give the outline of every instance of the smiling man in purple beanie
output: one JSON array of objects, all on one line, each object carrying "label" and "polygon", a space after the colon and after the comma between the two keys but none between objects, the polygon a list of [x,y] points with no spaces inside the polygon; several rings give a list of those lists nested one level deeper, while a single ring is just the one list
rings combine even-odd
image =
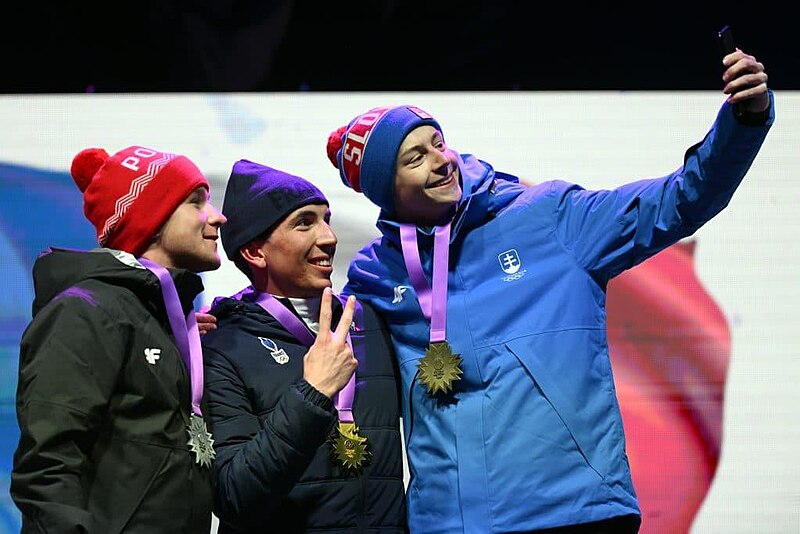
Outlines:
[{"label": "smiling man in purple beanie", "polygon": [[233,164],[222,208],[228,220],[221,238],[227,255],[253,284],[230,298],[216,298],[210,312],[217,317],[217,327],[203,337],[209,407],[217,454],[214,466],[216,476],[215,513],[220,519],[219,533],[304,532],[348,533],[357,532],[405,533],[406,528],[398,395],[392,349],[384,326],[370,306],[333,295],[330,280],[337,241],[327,199],[317,187],[303,178],[244,159]]}]

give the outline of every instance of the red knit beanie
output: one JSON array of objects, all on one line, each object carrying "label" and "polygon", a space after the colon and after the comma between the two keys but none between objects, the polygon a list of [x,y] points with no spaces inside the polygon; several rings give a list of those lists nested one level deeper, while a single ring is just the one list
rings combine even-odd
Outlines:
[{"label": "red knit beanie", "polygon": [[84,214],[96,229],[98,242],[101,246],[126,251],[138,257],[146,250],[153,238],[180,204],[199,186],[209,189],[209,182],[197,166],[184,156],[166,153],[139,146],[130,146],[111,156],[101,148],[88,148],[78,153],[72,161],[71,175],[84,195]]}]

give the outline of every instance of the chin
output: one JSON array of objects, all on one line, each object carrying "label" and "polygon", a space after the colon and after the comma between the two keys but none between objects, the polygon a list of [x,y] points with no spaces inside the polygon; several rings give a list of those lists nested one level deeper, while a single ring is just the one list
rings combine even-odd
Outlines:
[{"label": "chin", "polygon": [[194,268],[189,269],[197,273],[214,270],[218,269],[221,265],[221,260],[219,256],[215,256],[211,258],[206,258],[198,259]]}]

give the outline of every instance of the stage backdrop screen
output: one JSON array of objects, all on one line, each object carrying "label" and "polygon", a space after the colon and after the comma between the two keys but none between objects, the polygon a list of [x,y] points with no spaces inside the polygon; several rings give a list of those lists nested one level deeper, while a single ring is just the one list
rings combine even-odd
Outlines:
[{"label": "stage backdrop screen", "polygon": [[[318,185],[329,198],[339,242],[335,260],[334,288],[342,289],[349,260],[360,247],[376,236],[377,210],[359,194],[345,187],[325,155],[327,134],[362,111],[381,105],[414,104],[437,117],[449,146],[462,153],[471,153],[530,184],[558,178],[595,189],[608,189],[633,180],[664,175],[681,166],[685,149],[703,139],[725,97],[715,92],[518,92],[490,93],[239,94],[2,96],[0,102],[0,260],[3,282],[0,303],[0,532],[19,532],[19,514],[7,493],[18,436],[15,408],[19,340],[29,320],[34,291],[30,272],[37,255],[49,246],[88,248],[96,247],[95,230],[83,217],[82,197],[68,173],[73,155],[85,147],[103,147],[111,153],[134,143],[190,156],[212,181],[212,202],[221,207],[227,178],[233,162],[244,157],[306,177]],[[800,465],[796,453],[800,437],[800,239],[800,92],[776,93],[777,119],[759,155],[728,207],[694,235],[614,279],[608,287],[608,332],[614,375],[627,436],[627,448],[643,516],[642,533],[753,533],[800,532]],[[247,281],[226,258],[220,270],[204,275],[206,290],[197,307],[241,289]]]}]

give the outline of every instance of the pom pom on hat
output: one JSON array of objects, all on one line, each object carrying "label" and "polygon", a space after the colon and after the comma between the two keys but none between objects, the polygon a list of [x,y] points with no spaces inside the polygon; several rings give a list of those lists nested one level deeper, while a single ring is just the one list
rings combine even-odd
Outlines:
[{"label": "pom pom on hat", "polygon": [[70,171],[71,175],[78,186],[81,192],[85,192],[95,175],[109,157],[109,155],[103,148],[87,148],[78,153],[73,159]]},{"label": "pom pom on hat", "polygon": [[140,146],[130,146],[110,156],[103,148],[88,148],[78,153],[73,159],[70,172],[75,182],[84,195],[84,214],[96,228],[98,245],[128,252],[139,257],[150,244],[153,238],[181,203],[198,187],[209,188],[209,182],[200,170],[185,156],[167,153]]},{"label": "pom pom on hat", "polygon": [[[346,127],[338,129],[329,136],[327,146],[328,157],[339,170],[340,177],[343,183],[357,192],[363,192],[366,197],[385,212],[390,217],[394,215],[394,201],[393,194],[397,155],[402,142],[411,131],[421,126],[430,125],[442,132],[438,123],[430,114],[414,106],[402,105],[402,106],[374,108],[355,117]],[[338,133],[338,145],[335,139]],[[337,152],[332,155],[334,148]]]},{"label": "pom pom on hat", "polygon": [[339,169],[339,165],[337,155],[342,146],[342,138],[347,129],[346,125],[338,128],[329,135],[327,143],[327,155],[329,160],[335,168]]}]

